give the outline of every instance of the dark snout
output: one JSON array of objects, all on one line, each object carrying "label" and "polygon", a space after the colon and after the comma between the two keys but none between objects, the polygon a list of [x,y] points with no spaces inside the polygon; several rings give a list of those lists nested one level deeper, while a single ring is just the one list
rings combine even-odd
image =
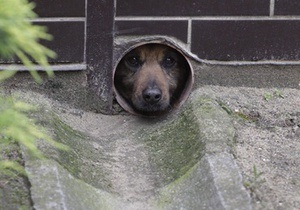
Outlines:
[{"label": "dark snout", "polygon": [[149,87],[145,89],[142,94],[143,94],[143,98],[145,102],[150,104],[152,105],[157,103],[161,100],[162,96],[162,91],[157,87]]},{"label": "dark snout", "polygon": [[169,99],[166,95],[166,91],[164,91],[158,83],[154,81],[152,81],[148,83],[148,84],[140,93],[140,97],[136,97],[138,98],[134,102],[135,107],[140,110],[146,112],[159,112],[164,110],[168,107],[169,103]]}]

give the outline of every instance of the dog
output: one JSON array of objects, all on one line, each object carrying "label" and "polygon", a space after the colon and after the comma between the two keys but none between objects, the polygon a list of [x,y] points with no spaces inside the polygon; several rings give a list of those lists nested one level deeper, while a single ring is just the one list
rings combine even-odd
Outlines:
[{"label": "dog", "polygon": [[171,47],[161,44],[145,44],[134,49],[125,55],[117,66],[114,79],[114,84],[116,89],[119,93],[136,112],[143,115],[161,115],[171,110],[183,91],[185,87],[189,72],[189,66],[185,58],[181,54]]}]

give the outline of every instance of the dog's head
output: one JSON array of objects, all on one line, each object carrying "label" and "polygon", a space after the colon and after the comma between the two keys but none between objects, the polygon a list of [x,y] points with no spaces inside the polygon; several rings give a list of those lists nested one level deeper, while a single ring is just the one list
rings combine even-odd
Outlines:
[{"label": "dog's head", "polygon": [[120,62],[115,73],[115,87],[121,95],[133,108],[136,112],[146,115],[156,115],[163,113],[172,108],[172,106],[183,90],[187,79],[188,74],[187,70],[188,66],[187,62],[182,55],[172,48],[161,44],[148,44],[136,48],[128,53]]}]

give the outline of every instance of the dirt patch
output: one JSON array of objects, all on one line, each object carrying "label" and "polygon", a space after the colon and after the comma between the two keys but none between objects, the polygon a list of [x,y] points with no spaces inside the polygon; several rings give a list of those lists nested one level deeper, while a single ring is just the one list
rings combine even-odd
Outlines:
[{"label": "dirt patch", "polygon": [[235,155],[243,175],[245,184],[252,196],[253,204],[253,209],[300,209],[300,167],[300,90],[296,89],[275,89],[241,88],[230,88],[211,86],[200,88],[204,93],[216,98],[228,113],[232,115],[237,134],[235,151]]}]

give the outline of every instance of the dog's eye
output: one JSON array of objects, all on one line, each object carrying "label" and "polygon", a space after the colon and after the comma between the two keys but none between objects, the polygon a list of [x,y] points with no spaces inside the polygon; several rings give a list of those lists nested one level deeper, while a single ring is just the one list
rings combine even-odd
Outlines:
[{"label": "dog's eye", "polygon": [[173,57],[169,56],[165,58],[164,59],[162,62],[163,67],[168,68],[173,67],[175,65],[176,61]]},{"label": "dog's eye", "polygon": [[130,56],[126,58],[126,62],[130,67],[134,67],[135,68],[139,67],[141,63],[139,57],[134,55],[135,56]]}]

